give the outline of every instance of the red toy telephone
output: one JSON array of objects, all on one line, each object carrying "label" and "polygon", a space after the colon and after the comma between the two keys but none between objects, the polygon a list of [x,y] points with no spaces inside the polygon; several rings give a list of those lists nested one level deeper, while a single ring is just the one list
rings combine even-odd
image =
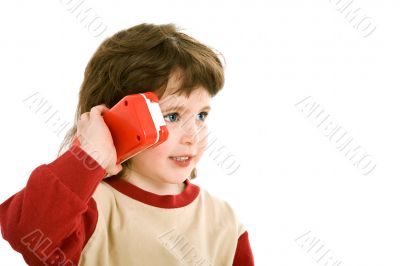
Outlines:
[{"label": "red toy telephone", "polygon": [[152,92],[128,95],[123,98],[108,111],[103,113],[103,118],[111,133],[117,154],[117,164],[124,162],[141,151],[150,147],[154,147],[165,141],[168,137],[168,131],[159,105],[157,96]]}]

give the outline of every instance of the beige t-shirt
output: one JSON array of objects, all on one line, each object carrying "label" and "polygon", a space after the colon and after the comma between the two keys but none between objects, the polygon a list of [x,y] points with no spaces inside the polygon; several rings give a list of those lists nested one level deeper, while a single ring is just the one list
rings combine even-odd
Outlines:
[{"label": "beige t-shirt", "polygon": [[121,179],[109,178],[101,182],[94,193],[93,197],[97,205],[98,219],[95,229],[84,248],[81,254],[79,265],[90,266],[113,266],[118,265],[135,266],[193,265],[210,266],[232,265],[239,237],[245,232],[245,228],[240,222],[232,209],[226,202],[211,195],[206,191],[187,180],[185,188],[179,195],[157,195],[143,190],[136,186]]}]

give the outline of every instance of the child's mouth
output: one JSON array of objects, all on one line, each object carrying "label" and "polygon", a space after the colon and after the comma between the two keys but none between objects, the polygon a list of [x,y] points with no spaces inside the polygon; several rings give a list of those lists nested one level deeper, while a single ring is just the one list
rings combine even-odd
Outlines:
[{"label": "child's mouth", "polygon": [[192,158],[191,156],[179,156],[175,157],[169,157],[175,164],[181,167],[185,167],[189,166]]}]

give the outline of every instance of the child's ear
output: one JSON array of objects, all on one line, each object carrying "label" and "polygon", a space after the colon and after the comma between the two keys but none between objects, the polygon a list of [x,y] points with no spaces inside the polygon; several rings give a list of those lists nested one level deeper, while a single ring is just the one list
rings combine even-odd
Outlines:
[{"label": "child's ear", "polygon": [[191,173],[190,176],[190,178],[191,180],[196,178],[197,176],[197,172],[196,168],[194,168]]}]

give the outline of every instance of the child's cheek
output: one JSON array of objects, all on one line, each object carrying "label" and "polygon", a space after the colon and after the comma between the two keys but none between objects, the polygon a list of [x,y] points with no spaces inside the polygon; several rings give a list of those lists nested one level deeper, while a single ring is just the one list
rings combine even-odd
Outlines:
[{"label": "child's cheek", "polygon": [[159,155],[164,155],[167,153],[171,153],[171,149],[173,148],[175,142],[176,142],[174,138],[175,138],[176,134],[171,130],[169,128],[168,133],[168,138],[162,143],[153,148],[151,148],[153,151]]},{"label": "child's cheek", "polygon": [[176,142],[177,137],[178,139],[179,131],[180,126],[176,123],[168,123],[167,125],[168,133],[168,137],[165,143],[169,143]]}]

